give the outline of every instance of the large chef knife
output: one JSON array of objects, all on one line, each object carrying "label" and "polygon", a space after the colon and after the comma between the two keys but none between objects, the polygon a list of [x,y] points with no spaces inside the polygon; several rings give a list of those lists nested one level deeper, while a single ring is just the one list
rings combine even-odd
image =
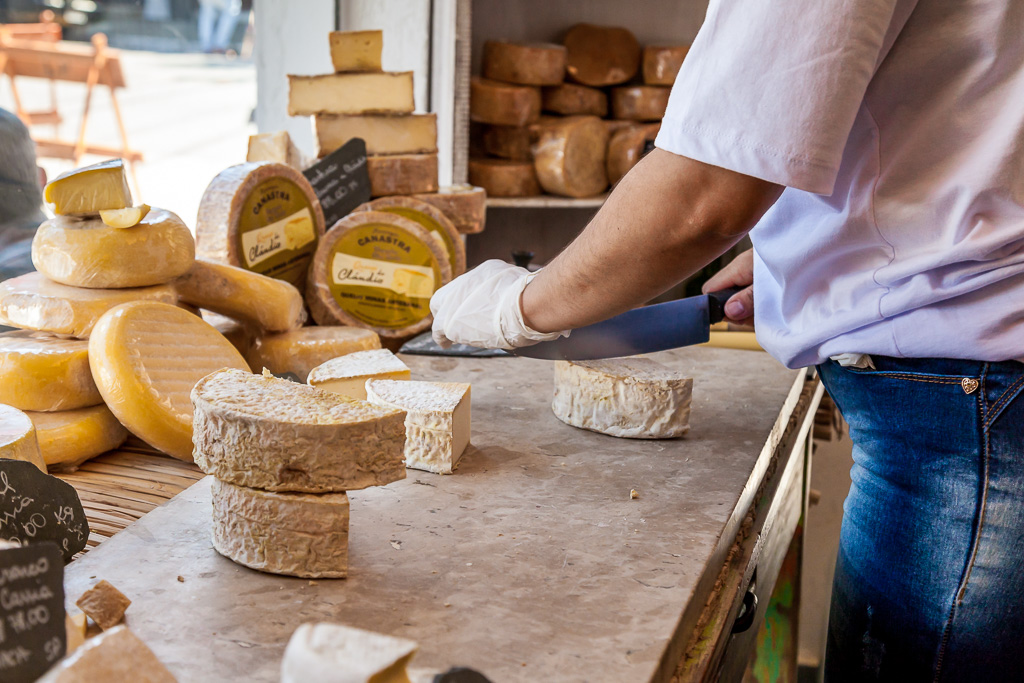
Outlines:
[{"label": "large chef knife", "polygon": [[730,289],[722,291],[634,309],[601,322],[573,330],[569,337],[516,349],[512,352],[516,355],[547,360],[589,360],[637,355],[708,342],[710,325],[725,319],[724,304],[740,289]]}]

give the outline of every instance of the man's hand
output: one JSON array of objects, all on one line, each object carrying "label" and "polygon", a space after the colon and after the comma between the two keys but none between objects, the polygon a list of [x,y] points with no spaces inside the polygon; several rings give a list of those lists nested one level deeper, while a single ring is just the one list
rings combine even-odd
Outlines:
[{"label": "man's hand", "polygon": [[434,340],[443,348],[450,346],[453,342],[486,348],[512,349],[569,335],[568,331],[541,333],[530,328],[523,319],[521,304],[522,292],[534,275],[525,269],[497,260],[490,260],[454,280],[437,291],[432,297],[430,305],[434,318],[432,333]]},{"label": "man's hand", "polygon": [[754,325],[753,268],[753,249],[748,249],[737,257],[704,284],[702,290],[705,294],[735,287],[745,288],[730,298],[725,307],[726,316],[735,323],[750,325]]}]

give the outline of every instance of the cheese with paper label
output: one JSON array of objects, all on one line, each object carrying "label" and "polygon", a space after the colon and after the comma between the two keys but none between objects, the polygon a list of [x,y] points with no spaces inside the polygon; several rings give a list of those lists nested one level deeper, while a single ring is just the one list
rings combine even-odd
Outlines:
[{"label": "cheese with paper label", "polygon": [[379,335],[372,330],[355,326],[322,325],[302,328],[282,333],[256,335],[246,356],[250,367],[255,373],[266,369],[277,376],[304,383],[312,369],[330,359],[352,353],[381,347]]},{"label": "cheese with paper label", "polygon": [[475,234],[483,231],[486,224],[486,191],[481,187],[475,187],[471,185],[442,186],[437,193],[415,194],[413,198],[429,203],[442,211],[452,222],[458,231],[463,234]]},{"label": "cheese with paper label", "polygon": [[301,625],[290,637],[282,662],[281,683],[308,683],[334,681],[341,683],[409,683],[406,667],[418,648],[414,641],[371,632],[337,624],[317,623]]},{"label": "cheese with paper label", "polygon": [[437,152],[437,128],[436,113],[401,116],[355,115],[340,115],[322,114],[314,116],[314,126],[317,142],[318,156],[323,157],[338,149],[352,139],[357,137],[365,141],[367,155],[415,154],[433,154]]},{"label": "cheese with paper label", "polygon": [[335,72],[381,72],[381,60],[383,41],[383,32],[379,30],[365,30],[363,31],[333,31],[329,33],[329,44],[331,57]]},{"label": "cheese with paper label", "polygon": [[329,360],[311,371],[307,380],[308,384],[325,391],[361,400],[366,400],[366,381],[372,379],[407,380],[411,379],[411,373],[408,367],[388,349],[376,349],[357,352]]},{"label": "cheese with paper label", "polygon": [[40,452],[48,468],[59,471],[73,470],[85,461],[118,447],[126,440],[128,433],[106,405],[101,405],[60,412],[25,412],[34,424]]},{"label": "cheese with paper label", "polygon": [[63,173],[45,186],[44,198],[55,214],[66,216],[96,216],[101,210],[120,209],[132,206],[131,192],[124,171],[123,160],[114,159]]},{"label": "cheese with paper label", "polygon": [[38,332],[14,331],[0,334],[0,402],[24,410],[50,412],[71,410],[101,404],[102,399],[91,374],[88,356],[88,342],[84,340],[66,339]]},{"label": "cheese with paper label", "polygon": [[261,275],[247,270],[202,259],[195,261],[189,271],[173,283],[181,301],[221,314],[268,331],[285,331],[299,327],[305,322],[306,314],[302,294],[290,283]]},{"label": "cheese with paper label", "polygon": [[43,472],[47,471],[45,462],[41,454],[34,425],[29,416],[24,412],[9,405],[0,404],[0,458],[29,462],[35,465]]},{"label": "cheese with paper label", "polygon": [[[430,204],[410,197],[384,197],[361,205],[355,211],[378,211],[394,214],[414,221],[439,240],[447,253],[454,278],[466,271],[466,257],[464,243],[457,230],[444,213]],[[421,274],[410,271],[406,276],[411,284],[419,290],[432,286],[432,282]]]},{"label": "cheese with paper label", "polygon": [[326,113],[351,115],[368,114],[411,114],[414,109],[413,72],[388,72],[340,73],[320,75],[288,75],[289,88],[288,115],[293,116],[306,116]]}]

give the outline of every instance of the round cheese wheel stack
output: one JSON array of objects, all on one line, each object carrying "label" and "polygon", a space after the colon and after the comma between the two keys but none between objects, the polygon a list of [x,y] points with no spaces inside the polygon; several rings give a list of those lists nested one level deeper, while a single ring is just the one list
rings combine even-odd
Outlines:
[{"label": "round cheese wheel stack", "polygon": [[196,225],[196,248],[198,256],[287,281],[301,289],[318,240],[325,230],[322,209],[313,189],[302,173],[285,164],[270,162],[247,162],[225,169],[211,181],[201,200]]},{"label": "round cheese wheel stack", "polygon": [[30,462],[38,467],[42,472],[46,472],[46,465],[40,452],[34,425],[28,415],[16,408],[6,405],[0,404],[0,458]]},{"label": "round cheese wheel stack", "polygon": [[416,199],[429,203],[442,211],[453,223],[458,231],[463,234],[475,234],[483,231],[486,223],[486,191],[481,187],[475,187],[471,185],[441,187],[437,193],[411,195]]},{"label": "round cheese wheel stack", "polygon": [[541,191],[534,165],[528,161],[514,161],[502,159],[478,158],[470,158],[468,166],[469,181],[484,188],[488,196],[497,197],[523,197],[540,195]]},{"label": "round cheese wheel stack", "polygon": [[536,134],[531,132],[532,126],[511,126],[483,125],[481,140],[484,152],[489,155],[500,158],[516,161],[532,161],[532,144]]},{"label": "round cheese wheel stack", "polygon": [[487,79],[471,78],[470,111],[471,119],[476,122],[502,125],[521,126],[537,121],[541,111],[541,93],[538,87],[511,85]]},{"label": "round cheese wheel stack", "polygon": [[660,128],[660,124],[631,125],[618,131],[609,140],[606,166],[609,183],[613,184],[617,182],[638,162],[648,147],[655,139]]},{"label": "round cheese wheel stack", "polygon": [[673,86],[677,74],[689,50],[689,46],[645,46],[643,50],[642,65],[643,82],[648,85]]},{"label": "round cheese wheel stack", "polygon": [[560,84],[564,79],[566,66],[567,50],[561,45],[546,43],[519,43],[489,40],[483,44],[482,73],[485,78],[508,83],[538,86]]},{"label": "round cheese wheel stack", "polygon": [[119,447],[127,438],[128,432],[105,405],[58,412],[27,412],[34,425],[41,455],[50,470],[65,471],[74,469],[87,460]]},{"label": "round cheese wheel stack", "polygon": [[366,327],[389,339],[406,338],[427,329],[432,320],[428,302],[434,292],[453,278],[448,258],[442,246],[414,221],[393,214],[374,211],[352,213],[336,223],[320,243],[311,268],[306,299],[315,320],[321,325],[350,325]]},{"label": "round cheese wheel stack", "polygon": [[45,221],[39,227],[32,242],[32,260],[37,270],[56,282],[71,286],[102,289],[142,287],[166,283],[187,271],[195,257],[195,246],[190,230],[178,216],[168,211],[154,208],[147,213],[136,226],[128,228],[112,228],[98,218],[79,220],[62,216]]},{"label": "round cheese wheel stack", "polygon": [[260,275],[247,270],[210,261],[200,259],[195,261],[189,271],[174,283],[180,299],[187,303],[269,331],[285,331],[299,327],[307,320],[302,294],[291,283]]},{"label": "round cheese wheel stack", "polygon": [[570,28],[563,41],[567,49],[567,73],[570,79],[581,84],[598,87],[621,84],[630,80],[637,74],[640,65],[641,49],[634,35],[624,28],[608,27],[582,23]]},{"label": "round cheese wheel stack", "polygon": [[361,205],[355,211],[378,211],[394,214],[414,221],[438,239],[442,244],[448,256],[453,278],[460,275],[466,271],[466,260],[465,247],[462,239],[452,223],[443,212],[428,203],[409,197],[384,197]]},{"label": "round cheese wheel stack", "polygon": [[103,316],[97,324],[89,343],[89,358],[93,376],[106,404],[126,428],[155,448],[184,461],[192,462],[192,408],[190,393],[194,385],[206,375],[225,367],[248,370],[248,366],[240,354],[220,333],[201,319],[175,306],[148,302],[135,302],[116,307]]},{"label": "round cheese wheel stack", "polygon": [[93,327],[101,316],[111,309],[123,303],[142,300],[176,304],[177,296],[173,287],[167,284],[136,288],[111,290],[98,290],[68,286],[53,282],[38,272],[32,272],[0,283],[0,323],[19,328],[69,336],[81,339],[88,338]]},{"label": "round cheese wheel stack", "polygon": [[548,193],[577,198],[598,195],[608,187],[608,181],[605,167],[608,136],[606,125],[598,117],[580,116],[555,119],[542,127],[538,141],[534,148],[534,165],[539,183]]},{"label": "round cheese wheel stack", "polygon": [[603,117],[608,115],[608,99],[604,92],[595,88],[569,83],[565,83],[554,87],[545,87],[542,92],[542,110],[563,115],[592,115]]},{"label": "round cheese wheel stack", "polygon": [[372,330],[361,327],[323,325],[307,327],[282,333],[260,335],[253,339],[246,356],[249,366],[253,372],[260,372],[265,369],[277,376],[292,379],[297,382],[306,382],[310,371],[328,360],[354,352],[381,348],[380,336]]},{"label": "round cheese wheel stack", "polygon": [[101,404],[102,400],[91,373],[88,357],[88,341],[82,340],[64,339],[37,332],[15,331],[0,334],[0,402],[23,410],[48,412],[71,410]]},{"label": "round cheese wheel stack", "polygon": [[663,117],[668,104],[671,88],[656,86],[627,86],[612,89],[611,99],[613,116],[617,119],[626,119],[640,121],[657,121]]}]

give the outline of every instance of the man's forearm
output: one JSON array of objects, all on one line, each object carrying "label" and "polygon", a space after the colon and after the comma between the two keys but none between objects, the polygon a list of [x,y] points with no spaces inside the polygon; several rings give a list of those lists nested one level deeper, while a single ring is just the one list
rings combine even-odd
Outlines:
[{"label": "man's forearm", "polygon": [[694,273],[728,249],[743,237],[778,197],[783,188],[776,185],[655,149],[626,175],[582,234],[531,282],[522,295],[523,318],[534,330],[546,332],[575,328],[596,322],[644,303]]}]

